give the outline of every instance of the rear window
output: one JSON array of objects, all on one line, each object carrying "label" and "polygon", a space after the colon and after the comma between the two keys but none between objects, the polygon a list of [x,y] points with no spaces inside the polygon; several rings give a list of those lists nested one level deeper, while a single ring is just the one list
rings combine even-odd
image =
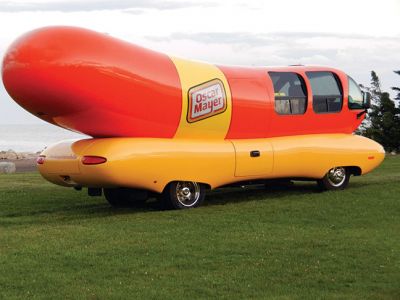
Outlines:
[{"label": "rear window", "polygon": [[283,115],[298,114],[304,114],[306,110],[307,100],[307,94],[305,84],[303,78],[299,75],[295,73],[289,72],[269,72],[269,74],[273,83],[275,100],[275,111],[279,114]]},{"label": "rear window", "polygon": [[313,97],[313,110],[317,113],[331,113],[340,112],[342,108],[343,100],[343,95],[341,86],[338,79],[336,75],[331,72],[319,71],[315,72],[305,72],[308,78],[312,89]]}]

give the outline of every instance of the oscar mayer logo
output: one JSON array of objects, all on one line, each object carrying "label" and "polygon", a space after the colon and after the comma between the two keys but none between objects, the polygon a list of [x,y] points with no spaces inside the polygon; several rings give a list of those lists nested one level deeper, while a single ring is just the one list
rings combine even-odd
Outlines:
[{"label": "oscar mayer logo", "polygon": [[191,123],[222,113],[226,110],[227,104],[226,96],[223,84],[219,79],[215,79],[191,88],[188,93],[189,102],[189,106],[187,118],[187,122]]}]

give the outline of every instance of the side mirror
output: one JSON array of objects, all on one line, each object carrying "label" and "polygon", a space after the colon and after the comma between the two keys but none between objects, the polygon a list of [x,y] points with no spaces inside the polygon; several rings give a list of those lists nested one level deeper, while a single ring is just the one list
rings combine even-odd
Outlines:
[{"label": "side mirror", "polygon": [[369,109],[371,106],[371,93],[366,91],[362,91],[363,97],[363,106],[365,109]]}]

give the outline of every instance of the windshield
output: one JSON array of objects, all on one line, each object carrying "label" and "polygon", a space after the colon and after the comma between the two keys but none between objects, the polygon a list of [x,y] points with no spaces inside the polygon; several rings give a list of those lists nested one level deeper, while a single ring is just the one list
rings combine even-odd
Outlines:
[{"label": "windshield", "polygon": [[348,76],[349,95],[348,100],[348,105],[350,109],[363,109],[363,95],[358,85],[352,78]]}]

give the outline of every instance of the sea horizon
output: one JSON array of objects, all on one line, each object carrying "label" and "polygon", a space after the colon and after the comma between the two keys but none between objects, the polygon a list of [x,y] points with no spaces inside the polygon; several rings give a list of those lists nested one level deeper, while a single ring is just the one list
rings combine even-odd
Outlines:
[{"label": "sea horizon", "polygon": [[11,150],[17,152],[31,152],[35,153],[43,150],[47,147],[62,140],[70,140],[87,138],[88,136],[67,130],[51,124],[42,123],[44,124],[0,124],[0,151],[7,151]]}]

